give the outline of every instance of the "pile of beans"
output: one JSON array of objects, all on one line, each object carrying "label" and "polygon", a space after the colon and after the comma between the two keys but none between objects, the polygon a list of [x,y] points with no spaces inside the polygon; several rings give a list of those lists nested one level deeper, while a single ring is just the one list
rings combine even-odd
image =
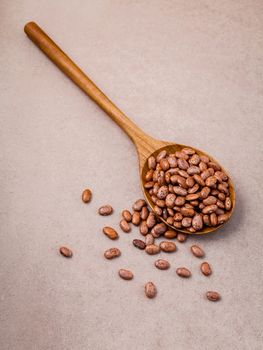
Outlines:
[{"label": "pile of beans", "polygon": [[[171,229],[157,217],[153,211],[150,211],[144,199],[139,199],[132,205],[132,212],[126,209],[122,211],[119,226],[124,233],[129,233],[131,230],[131,225],[137,226],[142,237],[133,239],[132,243],[134,247],[150,255],[156,255],[162,252],[170,254],[177,251],[177,245],[171,240],[176,238],[179,243],[185,242],[187,238],[187,234],[181,233]],[[151,280],[144,285],[144,292],[147,297],[153,299],[157,294],[157,287]],[[114,228],[105,225],[102,230],[103,234],[109,239],[114,241],[118,240],[120,236]],[[104,252],[104,256],[107,260],[111,260],[120,257],[122,254],[119,248],[115,247],[111,247]],[[155,260],[154,265],[158,270],[166,270],[170,268],[172,264],[166,259],[160,258]],[[175,271],[178,276],[182,278],[190,278],[192,273],[186,266],[178,266]],[[124,280],[132,280],[134,276],[133,272],[127,269],[121,268],[118,271],[118,276]],[[192,245],[190,249],[191,253],[200,260],[206,255],[202,248],[196,245]],[[199,269],[204,276],[209,276],[213,273],[209,262],[205,261],[200,264]],[[98,213],[102,216],[107,216],[113,214],[113,208],[109,205],[104,205],[98,209]],[[221,299],[220,293],[213,291],[207,291],[205,295],[208,300],[213,301],[217,301]],[[71,249],[64,246],[60,248],[60,254],[67,258],[72,258],[73,254]],[[83,203],[89,203],[92,197],[91,190],[85,190],[82,196]],[[160,242],[156,241],[161,238]]]},{"label": "pile of beans", "polygon": [[152,156],[148,158],[148,170],[145,176],[144,182],[144,187],[149,194],[154,205],[154,211],[158,216],[163,218],[168,224],[176,229],[181,229],[186,230],[192,233],[202,230],[204,226],[217,226],[222,224],[229,219],[229,212],[232,206],[229,190],[228,176],[223,172],[218,164],[210,160],[208,156],[198,155],[192,148],[185,148],[172,154],[167,154],[166,150],[162,150],[156,157]]}]

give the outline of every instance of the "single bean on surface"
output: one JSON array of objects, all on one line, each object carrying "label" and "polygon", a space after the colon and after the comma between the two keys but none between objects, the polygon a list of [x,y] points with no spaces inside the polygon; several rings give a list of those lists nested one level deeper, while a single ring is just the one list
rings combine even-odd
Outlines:
[{"label": "single bean on surface", "polygon": [[106,226],[106,227],[103,228],[103,233],[109,238],[113,240],[117,239],[119,237],[117,232],[116,231],[116,230],[111,227]]},{"label": "single bean on surface", "polygon": [[90,189],[85,189],[82,194],[82,201],[85,203],[89,203],[91,201],[92,197],[92,193]]},{"label": "single bean on surface", "polygon": [[61,248],[60,246],[59,252],[60,250],[60,254],[67,258],[71,258],[73,255],[73,253],[71,249],[64,246],[62,246]]},{"label": "single bean on surface", "polygon": [[206,276],[207,276],[211,275],[212,271],[212,270],[208,262],[203,262],[200,267],[201,272]]},{"label": "single bean on surface", "polygon": [[177,275],[184,278],[189,278],[191,275],[191,271],[188,269],[184,267],[179,267],[181,268],[177,268],[176,271]]},{"label": "single bean on surface", "polygon": [[221,298],[220,294],[218,292],[214,291],[208,291],[206,294],[207,299],[210,301],[211,301],[215,302],[220,300]]},{"label": "single bean on surface", "polygon": [[170,265],[170,264],[167,260],[161,259],[159,259],[155,261],[155,264],[156,268],[160,269],[161,270],[165,270],[169,269]]},{"label": "single bean on surface", "polygon": [[124,269],[120,269],[118,272],[119,276],[123,279],[125,280],[129,280],[133,279],[133,273],[131,271]]},{"label": "single bean on surface", "polygon": [[104,205],[102,206],[98,209],[98,213],[102,216],[107,216],[111,214],[112,214],[113,210],[112,206],[108,205]]},{"label": "single bean on surface", "polygon": [[152,282],[147,282],[145,285],[145,294],[147,297],[151,299],[155,297],[157,293],[157,289],[154,283]]},{"label": "single bean on surface", "polygon": [[192,245],[191,247],[191,251],[193,254],[195,256],[199,258],[205,257],[204,256],[205,254],[202,248],[197,245]]},{"label": "single bean on surface", "polygon": [[104,252],[104,257],[107,259],[112,259],[120,256],[121,255],[121,251],[117,248],[111,248],[109,249]]}]

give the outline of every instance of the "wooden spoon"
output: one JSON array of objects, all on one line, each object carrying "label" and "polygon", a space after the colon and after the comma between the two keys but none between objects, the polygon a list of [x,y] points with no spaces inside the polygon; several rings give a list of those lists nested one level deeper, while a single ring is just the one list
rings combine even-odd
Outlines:
[{"label": "wooden spoon", "polygon": [[[95,102],[122,128],[131,139],[136,147],[139,159],[139,169],[141,180],[142,189],[149,205],[153,209],[154,205],[149,194],[144,187],[145,179],[145,175],[148,169],[147,160],[151,155],[156,156],[161,150],[165,149],[169,153],[173,153],[183,148],[188,146],[155,139],[145,133],[139,128],[111,101],[104,94],[88,77],[44,32],[35,22],[30,22],[24,26],[25,32],[28,36],[63,72]],[[235,205],[235,193],[232,181],[229,178],[229,186],[230,196],[232,203],[232,208],[229,213],[229,217],[232,213]],[[214,231],[224,224],[214,227],[204,227],[202,231],[195,232],[197,234],[202,234]],[[202,151],[192,147],[200,155],[207,155],[207,154]],[[176,229],[178,231],[189,234],[188,230]],[[210,159],[218,163],[215,159],[208,155]],[[224,172],[228,175],[226,171],[221,167]],[[165,220],[161,217],[159,218],[165,222]]]}]

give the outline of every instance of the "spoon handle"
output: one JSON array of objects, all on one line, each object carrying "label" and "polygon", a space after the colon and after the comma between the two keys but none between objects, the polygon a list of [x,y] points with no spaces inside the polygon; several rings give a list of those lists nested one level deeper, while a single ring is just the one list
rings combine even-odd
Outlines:
[{"label": "spoon handle", "polygon": [[64,73],[96,103],[122,128],[135,144],[138,149],[139,145],[145,138],[151,140],[152,138],[147,135],[139,128],[115,105],[94,83],[56,44],[35,22],[30,22],[25,25],[24,30],[27,35],[58,67]]}]

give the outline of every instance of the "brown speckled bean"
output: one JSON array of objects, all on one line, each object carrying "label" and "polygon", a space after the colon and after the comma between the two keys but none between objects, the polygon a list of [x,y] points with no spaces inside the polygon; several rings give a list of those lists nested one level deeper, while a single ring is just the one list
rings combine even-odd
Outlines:
[{"label": "brown speckled bean", "polygon": [[203,218],[203,221],[206,226],[210,226],[211,225],[210,220],[210,219],[209,215],[203,215],[202,220]]},{"label": "brown speckled bean", "polygon": [[155,261],[155,265],[158,269],[162,270],[166,270],[170,268],[170,263],[166,260],[163,259],[159,259]]},{"label": "brown speckled bean", "polygon": [[162,150],[161,153],[160,151],[156,158],[156,160],[158,163],[162,160],[161,159],[165,158],[167,154],[166,150]]},{"label": "brown speckled bean", "polygon": [[109,238],[113,240],[117,239],[118,237],[118,233],[111,227],[107,227],[107,226],[103,228],[103,233]]},{"label": "brown speckled bean", "polygon": [[133,241],[133,245],[137,248],[141,250],[144,250],[146,246],[145,242],[141,241],[143,240],[138,239],[134,239]]},{"label": "brown speckled bean", "polygon": [[184,152],[180,151],[176,151],[175,154],[176,157],[182,159],[188,160],[189,159],[189,155],[188,155]]},{"label": "brown speckled bean", "polygon": [[73,255],[72,250],[70,248],[63,246],[61,248],[60,246],[59,252],[60,250],[60,254],[67,258],[71,258]]},{"label": "brown speckled bean", "polygon": [[171,168],[173,168],[177,167],[177,160],[175,156],[170,155],[167,159],[169,164]]},{"label": "brown speckled bean", "polygon": [[174,221],[173,217],[171,216],[169,216],[166,221],[168,225],[173,225]]},{"label": "brown speckled bean", "polygon": [[123,210],[122,212],[122,216],[127,222],[131,222],[132,218],[132,217],[131,213],[127,210]]},{"label": "brown speckled bean", "polygon": [[160,247],[158,245],[152,244],[151,245],[147,245],[145,249],[146,253],[150,255],[154,255],[159,253],[160,251]]},{"label": "brown speckled bean", "polygon": [[207,164],[202,161],[199,163],[200,172],[201,171],[202,172],[206,170],[207,168]]},{"label": "brown speckled bean", "polygon": [[192,245],[191,247],[191,251],[193,254],[195,256],[199,258],[205,257],[204,256],[205,254],[202,248],[197,245]]},{"label": "brown speckled bean", "polygon": [[108,205],[103,205],[105,206],[101,206],[98,210],[98,213],[102,216],[108,216],[108,215],[112,214],[113,210],[112,206]]},{"label": "brown speckled bean", "polygon": [[148,228],[152,228],[156,223],[156,216],[152,213],[154,212],[150,212],[148,217],[146,221],[146,223],[148,227]]},{"label": "brown speckled bean", "polygon": [[217,301],[221,299],[221,297],[219,293],[214,291],[208,291],[206,294],[207,299],[210,301],[216,302]]},{"label": "brown speckled bean", "polygon": [[188,201],[193,201],[199,198],[200,194],[201,193],[196,193],[192,194],[189,194],[184,198]]},{"label": "brown speckled bean", "polygon": [[147,282],[145,285],[145,294],[148,298],[152,299],[152,298],[156,297],[157,293],[157,289],[153,282]]},{"label": "brown speckled bean", "polygon": [[91,201],[92,197],[92,193],[90,189],[85,189],[82,194],[82,201],[85,203],[89,203]]},{"label": "brown speckled bean", "polygon": [[217,227],[218,221],[216,213],[212,213],[211,215],[210,213],[210,220],[211,226],[215,227],[216,225]]},{"label": "brown speckled bean", "polygon": [[211,275],[212,271],[212,270],[208,262],[204,262],[200,265],[200,269],[202,273],[206,276],[207,276]]},{"label": "brown speckled bean", "polygon": [[150,245],[154,244],[155,239],[154,238],[151,234],[147,234],[145,237],[145,243],[146,245]]},{"label": "brown speckled bean", "polygon": [[148,158],[148,168],[151,169],[155,169],[156,167],[156,162],[155,157],[152,156]]},{"label": "brown speckled bean", "polygon": [[213,204],[211,205],[205,206],[205,207],[202,211],[203,214],[210,214],[214,212],[218,209],[217,205]]},{"label": "brown speckled bean", "polygon": [[192,194],[196,193],[199,189],[199,184],[196,183],[194,186],[188,189],[188,194]]},{"label": "brown speckled bean", "polygon": [[213,204],[216,204],[217,200],[217,198],[213,196],[208,196],[207,198],[203,200],[203,203],[205,206]]},{"label": "brown speckled bean", "polygon": [[194,150],[190,148],[186,147],[182,149],[181,152],[183,152],[187,154],[187,155],[191,155],[195,154],[195,150]]},{"label": "brown speckled bean", "polygon": [[124,269],[120,269],[118,272],[119,276],[123,279],[125,280],[129,280],[133,279],[133,273],[131,271]]},{"label": "brown speckled bean", "polygon": [[197,183],[201,186],[205,186],[205,183],[201,176],[197,174],[194,174],[193,177],[196,182]]},{"label": "brown speckled bean", "polygon": [[172,239],[176,237],[177,236],[177,232],[173,230],[168,230],[164,233],[164,237],[168,239]]},{"label": "brown speckled bean", "polygon": [[164,241],[160,242],[160,246],[159,244],[161,250],[165,252],[172,252],[176,251],[177,247],[176,249],[176,244],[174,242],[168,241]]},{"label": "brown speckled bean", "polygon": [[137,226],[139,225],[141,220],[140,213],[141,212],[135,211],[132,215],[132,224],[136,226]]},{"label": "brown speckled bean", "polygon": [[176,195],[172,193],[169,193],[166,198],[165,201],[166,206],[169,208],[173,208],[174,206],[175,201],[176,197]]},{"label": "brown speckled bean", "polygon": [[131,229],[129,223],[124,219],[122,219],[119,224],[119,225],[123,232],[124,231],[126,233],[130,232]]},{"label": "brown speckled bean", "polygon": [[148,226],[147,225],[146,221],[142,221],[140,225],[140,229],[139,227],[140,232],[143,236],[147,235],[147,234],[149,230]]},{"label": "brown speckled bean", "polygon": [[205,184],[207,187],[211,187],[215,185],[217,182],[217,178],[215,176],[211,176],[207,178],[205,182]]},{"label": "brown speckled bean", "polygon": [[193,177],[189,177],[186,179],[186,183],[187,187],[191,188],[192,187],[195,185],[195,181]]},{"label": "brown speckled bean", "polygon": [[195,213],[194,209],[190,208],[183,207],[182,206],[181,211],[180,213],[184,216],[188,217],[192,217],[196,214]]},{"label": "brown speckled bean", "polygon": [[232,203],[230,197],[227,197],[225,200],[225,209],[229,211],[231,209],[232,205]]},{"label": "brown speckled bean", "polygon": [[121,251],[117,248],[111,248],[107,250],[106,250],[104,254],[104,257],[107,259],[112,259],[120,256],[121,255]]},{"label": "brown speckled bean", "polygon": [[141,211],[140,215],[142,220],[146,220],[149,214],[149,211],[147,207],[145,206],[144,206]]},{"label": "brown speckled bean", "polygon": [[161,186],[158,190],[156,195],[158,195],[156,196],[160,199],[166,199],[164,198],[168,195],[169,191],[167,186]]},{"label": "brown speckled bean", "polygon": [[222,214],[218,216],[218,223],[219,225],[224,223],[229,219],[229,215],[227,214]]},{"label": "brown speckled bean", "polygon": [[164,223],[161,223],[157,224],[153,227],[151,233],[156,237],[160,237],[158,236],[162,235],[165,231],[166,233],[167,227]]},{"label": "brown speckled bean", "polygon": [[189,164],[188,163],[185,159],[181,158],[179,158],[178,161],[178,167],[183,170],[187,170],[189,168]]},{"label": "brown speckled bean", "polygon": [[189,159],[189,163],[193,165],[198,165],[200,162],[200,157],[196,154],[195,154]]},{"label": "brown speckled bean", "polygon": [[187,239],[187,234],[186,234],[179,232],[177,235],[177,241],[181,243],[185,242]]},{"label": "brown speckled bean", "polygon": [[176,271],[177,275],[184,278],[188,278],[192,275],[191,274],[190,270],[184,267],[179,267],[181,268],[177,268]]},{"label": "brown speckled bean", "polygon": [[153,176],[153,169],[152,169],[148,171],[145,176],[145,180],[148,182],[152,180]]},{"label": "brown speckled bean", "polygon": [[200,214],[196,214],[193,218],[192,223],[193,228],[197,231],[201,230],[203,227],[203,219],[201,215]]},{"label": "brown speckled bean", "polygon": [[146,206],[146,201],[143,199],[139,199],[133,204],[132,209],[135,211],[141,211],[144,206]]},{"label": "brown speckled bean", "polygon": [[163,171],[165,171],[169,169],[170,167],[168,160],[166,158],[162,158],[160,161],[160,165]]},{"label": "brown speckled bean", "polygon": [[200,192],[200,198],[202,199],[206,199],[208,196],[211,190],[209,187],[203,187],[201,191]]},{"label": "brown speckled bean", "polygon": [[173,190],[176,195],[185,196],[186,196],[188,192],[187,191],[187,190],[179,186],[175,186],[174,185]]},{"label": "brown speckled bean", "polygon": [[182,226],[186,228],[190,227],[192,224],[192,218],[186,217],[184,217],[182,221]]}]

